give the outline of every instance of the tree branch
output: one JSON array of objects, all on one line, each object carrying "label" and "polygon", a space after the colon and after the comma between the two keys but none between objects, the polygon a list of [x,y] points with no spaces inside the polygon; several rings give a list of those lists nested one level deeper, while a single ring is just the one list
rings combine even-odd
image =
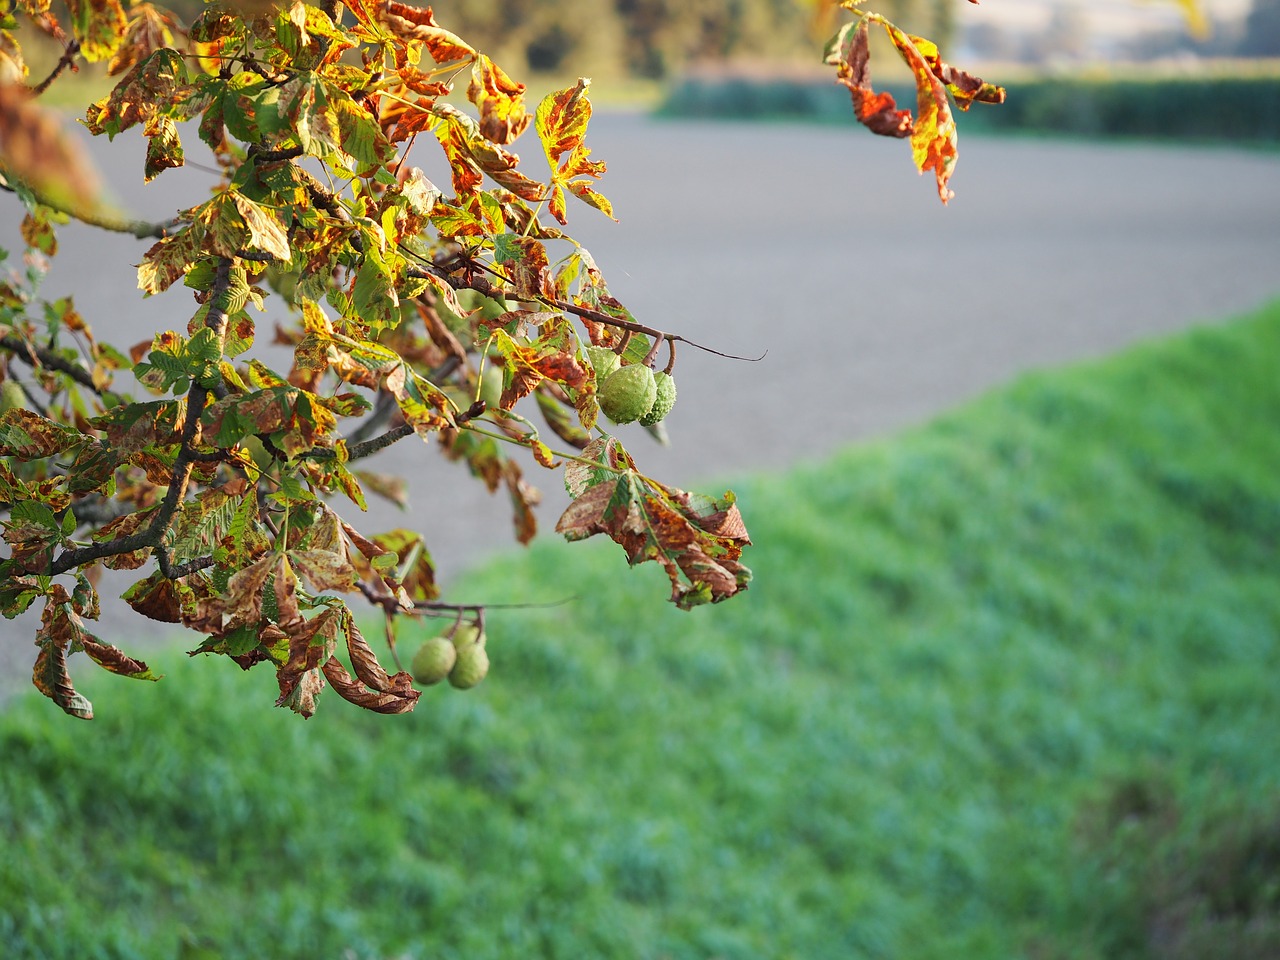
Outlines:
[{"label": "tree branch", "polygon": [[[189,564],[173,566],[162,543],[187,492],[193,466],[200,455],[195,449],[195,441],[200,428],[200,421],[210,395],[210,390],[193,383],[188,392],[186,411],[180,435],[179,449],[172,468],[170,481],[165,497],[146,529],[129,536],[66,551],[51,565],[50,574],[55,575],[100,559],[149,547],[154,550],[161,571],[168,579],[176,579]],[[221,350],[227,315],[225,308],[230,290],[232,261],[226,258],[219,258],[210,294],[206,325],[217,334]]]},{"label": "tree branch", "polygon": [[45,348],[37,347],[21,338],[11,334],[0,338],[0,349],[11,351],[14,355],[32,367],[45,367],[65,374],[80,384],[102,397],[114,396],[113,392],[100,388],[94,383],[91,372]]},{"label": "tree branch", "polygon": [[61,57],[48,76],[42,81],[31,89],[32,96],[38,97],[43,94],[52,83],[68,68],[76,69],[73,64],[80,51],[80,42],[73,38],[67,45]]}]

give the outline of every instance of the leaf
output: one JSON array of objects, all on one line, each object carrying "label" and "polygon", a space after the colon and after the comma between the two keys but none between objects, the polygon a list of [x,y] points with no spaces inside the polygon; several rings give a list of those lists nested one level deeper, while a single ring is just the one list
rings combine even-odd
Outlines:
[{"label": "leaf", "polygon": [[0,455],[26,461],[42,459],[56,455],[87,440],[86,436],[74,428],[62,424],[21,407],[5,410],[0,416]]},{"label": "leaf", "polygon": [[249,199],[236,190],[233,195],[235,205],[249,231],[249,247],[263,252],[283,261],[292,260],[285,226],[273,212]]},{"label": "leaf", "polygon": [[38,206],[35,211],[26,213],[20,225],[20,232],[24,242],[30,248],[38,250],[48,256],[55,256],[58,248],[57,236],[50,218],[51,211],[46,207]]},{"label": "leaf", "polygon": [[592,190],[589,180],[573,180],[582,177],[599,178],[605,171],[605,163],[589,160],[590,150],[584,146],[585,133],[593,110],[586,92],[590,79],[580,78],[575,86],[548,94],[538,106],[534,123],[553,174],[548,210],[562,224],[566,224],[565,189],[612,217],[612,207],[606,199]]},{"label": "leaf", "polygon": [[175,282],[185,276],[201,253],[201,237],[204,230],[188,227],[155,243],[146,253],[138,267],[138,287],[147,297],[164,291]]},{"label": "leaf", "polygon": [[[631,468],[615,471],[589,467],[577,473],[569,492],[579,491],[555,527],[572,542],[604,532],[623,547],[630,565],[652,560],[662,564],[672,584],[672,600],[682,609],[727,599],[746,589],[752,574],[738,559],[750,540],[731,492],[717,500],[657,484]],[[594,442],[588,453],[595,447],[617,465],[631,461],[614,439]]]},{"label": "leaf", "polygon": [[304,550],[289,550],[288,556],[292,565],[317,591],[350,591],[356,588],[356,572],[343,553],[320,549],[306,549]]},{"label": "leaf", "polygon": [[109,672],[132,679],[158,681],[163,676],[153,672],[146,663],[130,657],[111,644],[102,643],[90,634],[82,633],[78,639],[80,646],[91,659]]},{"label": "leaf", "polygon": [[928,62],[907,35],[894,25],[884,21],[885,27],[904,61],[913,73],[917,88],[917,115],[911,134],[913,158],[919,172],[932,170],[935,175],[939,197],[945,205],[953,195],[947,185],[953,171],[957,156],[956,129],[944,84],[932,71]]},{"label": "leaf", "polygon": [[43,107],[33,99],[23,84],[0,84],[0,172],[8,179],[26,185],[50,203],[76,214],[87,215],[104,209],[100,180],[87,153],[79,142],[67,133],[57,112]]},{"label": "leaf", "polygon": [[66,668],[66,648],[53,642],[41,639],[38,632],[37,643],[41,648],[33,667],[33,684],[42,694],[50,699],[68,714],[81,719],[92,720],[94,715],[92,703],[76,691]]},{"label": "leaf", "polygon": [[478,54],[472,69],[472,76],[467,96],[480,112],[480,132],[487,139],[498,144],[508,144],[520,136],[533,118],[526,111],[523,100],[526,84],[514,81],[496,64],[484,54]]},{"label": "leaf", "polygon": [[848,23],[828,49],[835,48],[834,52],[828,54],[827,62],[836,64],[838,72],[837,81],[849,88],[856,118],[874,133],[885,136],[904,138],[912,135],[913,119],[910,111],[898,110],[893,96],[887,92],[876,94],[871,87],[869,64],[869,34],[867,20],[862,20],[856,26]]},{"label": "leaf", "polygon": [[501,396],[500,405],[505,410],[510,410],[517,401],[533,392],[543,381],[548,380],[574,390],[585,385],[589,377],[586,367],[577,357],[577,339],[567,321],[562,316],[544,325],[538,338],[527,344],[519,343],[502,329],[494,330],[494,345],[503,357],[505,365],[510,374]]},{"label": "leaf", "polygon": [[910,39],[927,63],[934,75],[942,81],[958,107],[963,111],[967,111],[974,101],[999,105],[1006,101],[1006,90],[950,65],[942,60],[938,46],[925,38],[911,35]]},{"label": "leaf", "polygon": [[[308,622],[296,617],[284,621],[285,603],[281,602],[282,626],[288,635],[288,660],[277,670],[277,679],[280,691],[276,706],[287,706],[307,719],[314,714],[316,700],[325,683],[321,667],[331,658],[336,646],[337,631],[340,625],[341,615],[337,609],[327,609]],[[276,579],[276,590],[278,597],[282,594],[281,582],[286,580],[287,562],[281,557],[281,572]]]},{"label": "leaf", "polygon": [[117,76],[148,57],[158,49],[174,46],[174,32],[179,28],[172,14],[149,3],[136,3],[130,9],[130,16],[123,40],[110,61],[107,72],[109,76]]},{"label": "leaf", "polygon": [[165,169],[181,167],[184,163],[184,153],[176,125],[170,117],[156,116],[149,121],[144,129],[144,134],[148,139],[148,143],[144,167],[144,181],[149,182]]},{"label": "leaf", "polygon": [[159,113],[177,109],[179,103],[191,110],[204,109],[204,98],[195,95],[197,88],[190,81],[189,74],[181,53],[170,48],[160,48],[136,64],[121,78],[108,96],[90,106],[86,112],[85,124],[93,134],[107,133],[111,137],[136,125],[149,123]]},{"label": "leaf", "polygon": [[581,77],[574,86],[550,93],[540,102],[535,115],[535,128],[543,147],[550,168],[554,173],[558,168],[561,156],[581,149],[592,110],[587,90],[591,80]]},{"label": "leaf", "polygon": [[472,59],[477,55],[475,50],[459,37],[436,24],[430,7],[423,9],[411,7],[393,0],[387,0],[379,9],[377,17],[380,23],[394,35],[404,39],[423,43],[434,61],[439,64],[465,59]]},{"label": "leaf", "polygon": [[129,25],[119,0],[67,0],[73,32],[80,45],[80,52],[90,63],[111,58],[124,40]]},{"label": "leaf", "polygon": [[[413,711],[421,692],[410,687],[406,690],[396,689],[385,691],[370,690],[350,676],[337,658],[330,657],[323,665],[324,675],[339,695],[349,702],[376,713],[396,715]],[[407,674],[402,673],[395,676],[408,678]]]}]

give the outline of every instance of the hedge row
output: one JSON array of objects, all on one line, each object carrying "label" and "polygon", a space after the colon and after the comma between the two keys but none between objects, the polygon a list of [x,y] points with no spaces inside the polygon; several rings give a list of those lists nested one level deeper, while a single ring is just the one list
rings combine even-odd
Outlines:
[{"label": "hedge row", "polygon": [[[1266,75],[1163,78],[1159,80],[1045,78],[1008,83],[1008,101],[1000,107],[976,106],[960,119],[961,130],[1054,133],[1067,135],[1234,142],[1280,143],[1280,75]],[[843,87],[817,79],[693,75],[674,85],[658,112],[664,116],[736,119],[796,119],[848,123],[852,117],[848,94]],[[911,104],[915,98],[911,88],[892,84],[888,88],[902,104]]]}]

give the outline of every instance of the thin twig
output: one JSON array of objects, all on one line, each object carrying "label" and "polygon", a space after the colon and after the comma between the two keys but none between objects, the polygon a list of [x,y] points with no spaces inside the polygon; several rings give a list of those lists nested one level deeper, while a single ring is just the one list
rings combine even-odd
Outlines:
[{"label": "thin twig", "polygon": [[43,94],[52,83],[68,68],[79,69],[74,67],[74,62],[80,51],[80,44],[78,40],[72,39],[65,48],[61,57],[48,76],[42,81],[31,89],[32,95],[37,97]]},{"label": "thin twig", "polygon": [[112,396],[112,392],[101,388],[94,383],[91,373],[82,367],[47,349],[38,347],[14,335],[6,335],[0,339],[0,349],[11,351],[14,355],[32,367],[43,367],[66,374],[78,383],[102,397]]}]

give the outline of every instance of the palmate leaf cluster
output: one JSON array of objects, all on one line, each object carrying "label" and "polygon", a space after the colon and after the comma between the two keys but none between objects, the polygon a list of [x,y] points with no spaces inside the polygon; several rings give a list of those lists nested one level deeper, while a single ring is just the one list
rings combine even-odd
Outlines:
[{"label": "palmate leaf cluster", "polygon": [[[358,461],[392,443],[428,441],[512,501],[518,540],[534,537],[536,494],[524,466],[561,471],[573,499],[556,528],[572,541],[603,533],[621,545],[630,564],[656,561],[671,579],[671,599],[683,608],[732,598],[751,580],[740,558],[750,539],[731,492],[715,498],[677,490],[645,475],[600,418],[588,346],[611,348],[627,363],[655,364],[665,345],[670,373],[680,335],[642,324],[611,293],[592,255],[564,232],[572,204],[614,215],[597,184],[607,168],[586,143],[592,108],[586,79],[527,104],[523,85],[425,9],[392,0],[207,6],[186,26],[159,5],[70,1],[61,21],[43,0],[22,0],[24,18],[66,44],[66,55],[46,81],[29,86],[12,13],[0,38],[0,176],[26,204],[27,275],[0,284],[0,347],[5,361],[0,434],[0,499],[8,506],[0,571],[0,611],[10,618],[40,603],[34,684],[70,715],[92,717],[92,707],[72,686],[66,659],[77,651],[124,677],[156,679],[147,666],[93,635],[98,567],[139,572],[124,598],[140,614],[203,635],[194,652],[226,655],[246,669],[268,663],[279,678],[279,703],[309,717],[326,685],[361,707],[390,714],[411,710],[419,695],[407,673],[386,671],[357,627],[345,597],[362,597],[386,614],[389,641],[396,616],[443,610],[428,544],[410,530],[363,534],[348,520],[370,495],[402,496],[394,480],[361,470]],[[856,116],[877,132],[909,137],[918,167],[934,171],[944,201],[956,146],[948,101],[999,100],[999,91],[944,64],[934,46],[847,2],[855,17],[831,42],[828,59],[853,95]],[[194,130],[223,172],[217,188],[165,224],[134,223],[102,207],[92,170],[33,98],[78,58],[107,63],[117,85],[82,118],[91,133],[112,137],[134,128],[146,138],[145,179],[184,164],[184,139]],[[137,285],[148,297],[185,286],[194,301],[174,328],[126,351],[99,342],[70,299],[44,304],[35,294],[42,259],[57,254],[56,226],[69,218],[155,240],[138,267]],[[870,90],[867,24],[885,28],[919,81],[919,115],[914,119]],[[287,301],[296,323],[275,335],[294,351],[290,369],[273,369],[251,355],[264,302],[274,295]],[[443,152],[451,180],[433,183],[417,163],[427,150]],[[482,400],[484,368],[501,371],[501,391]],[[533,141],[528,163],[512,150],[520,136]]]}]

